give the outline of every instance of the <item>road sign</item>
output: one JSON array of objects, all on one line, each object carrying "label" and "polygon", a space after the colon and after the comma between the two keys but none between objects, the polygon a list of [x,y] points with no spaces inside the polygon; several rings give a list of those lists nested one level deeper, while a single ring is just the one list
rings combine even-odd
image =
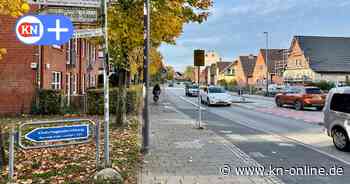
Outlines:
[{"label": "road sign", "polygon": [[70,18],[72,22],[79,23],[90,23],[97,22],[98,20],[98,12],[96,8],[76,7],[48,7],[41,11],[41,14],[49,14],[62,15],[66,16]]},{"label": "road sign", "polygon": [[37,128],[31,131],[25,135],[25,139],[35,142],[48,142],[67,141],[81,139],[88,139],[89,135],[89,125],[72,125],[68,126],[61,126],[51,127]]},{"label": "road sign", "polygon": [[203,50],[194,50],[194,66],[204,66],[205,64],[205,51]]},{"label": "road sign", "polygon": [[22,17],[17,21],[15,29],[16,35],[17,37],[22,43],[32,45],[61,45],[69,41],[73,34],[74,30],[73,24],[68,18],[64,16],[50,15],[38,15],[36,16],[32,15]]},{"label": "road sign", "polygon": [[73,37],[78,38],[86,38],[95,37],[99,37],[103,36],[103,32],[102,28],[98,28],[96,29],[85,29],[75,30],[74,35],[73,33]]},{"label": "road sign", "polygon": [[31,4],[47,5],[56,6],[67,6],[84,7],[94,7],[99,8],[101,5],[101,0],[29,0],[28,3]]}]

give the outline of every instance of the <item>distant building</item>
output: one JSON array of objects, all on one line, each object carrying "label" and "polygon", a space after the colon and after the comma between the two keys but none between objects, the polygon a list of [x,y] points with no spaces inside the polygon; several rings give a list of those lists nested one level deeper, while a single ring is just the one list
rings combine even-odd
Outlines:
[{"label": "distant building", "polygon": [[268,75],[269,84],[273,83],[276,84],[282,84],[283,82],[283,73],[286,67],[288,58],[287,51],[287,49],[269,49],[267,50],[268,62],[266,62],[266,49],[260,49],[257,59],[256,65],[255,65],[253,73],[253,81],[255,86],[260,89],[264,88],[266,84],[266,76]]},{"label": "distant building", "polygon": [[217,53],[213,51],[208,51],[210,52],[206,52],[205,57],[205,66],[210,66],[215,63],[219,61],[220,61],[220,57],[218,53],[217,55]]},{"label": "distant building", "polygon": [[284,73],[284,81],[288,83],[298,83],[317,82],[323,80],[335,82],[344,82],[349,80],[350,72],[350,38],[342,37],[331,37],[309,36],[295,36],[292,41],[290,48],[286,70]]},{"label": "distant building", "polygon": [[251,55],[247,56],[239,56],[234,65],[236,65],[235,68],[236,69],[235,71],[237,84],[242,87],[250,85],[254,85],[253,76],[253,72],[256,64],[257,58],[257,56]]},{"label": "distant building", "polygon": [[229,65],[219,72],[218,81],[226,81],[224,82],[229,83],[237,79],[236,78],[235,72],[236,68],[234,68],[238,65],[236,65],[236,61],[232,62]]},{"label": "distant building", "polygon": [[220,61],[218,62],[217,62],[211,65],[210,70],[210,84],[213,85],[217,85],[218,79],[219,81],[219,76],[220,72],[221,72],[227,67],[231,64],[233,63],[229,61],[225,62],[226,61]]}]

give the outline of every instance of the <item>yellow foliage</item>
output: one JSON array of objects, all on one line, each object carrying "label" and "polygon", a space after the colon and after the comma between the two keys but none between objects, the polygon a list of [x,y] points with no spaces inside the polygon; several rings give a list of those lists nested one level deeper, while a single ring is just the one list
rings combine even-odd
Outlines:
[{"label": "yellow foliage", "polygon": [[[0,15],[9,15],[13,17],[15,17],[22,16],[24,12],[25,13],[29,12],[30,8],[29,4],[24,0],[0,0]],[[3,54],[4,56],[7,52],[6,49],[2,48],[0,48],[0,61],[3,57]]]},{"label": "yellow foliage", "polygon": [[21,0],[0,0],[0,15],[9,15],[13,17],[14,17],[22,16],[24,12],[25,13],[26,13],[30,10],[30,6],[25,2],[27,1]]}]

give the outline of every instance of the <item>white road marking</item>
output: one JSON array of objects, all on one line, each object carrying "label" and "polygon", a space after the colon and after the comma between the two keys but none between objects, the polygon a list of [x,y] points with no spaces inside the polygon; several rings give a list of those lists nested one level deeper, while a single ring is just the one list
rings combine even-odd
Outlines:
[{"label": "white road marking", "polygon": [[295,147],[295,144],[287,143],[280,143],[277,145],[281,146],[286,147]]},{"label": "white road marking", "polygon": [[220,132],[224,134],[231,134],[233,132],[231,131],[221,130]]},{"label": "white road marking", "polygon": [[264,158],[267,157],[260,152],[249,152],[248,154],[253,157],[258,158]]},{"label": "white road marking", "polygon": [[237,123],[243,126],[253,129],[257,131],[259,131],[263,132],[267,134],[270,134],[284,138],[290,141],[299,145],[301,145],[307,148],[334,159],[350,166],[350,162],[347,161],[343,159],[331,154],[324,151],[320,150],[315,147],[311,145],[306,144],[300,141],[293,138],[287,137],[279,134],[272,131],[265,130],[263,129],[259,129],[255,127],[248,125],[251,123],[247,122],[236,121],[236,123]]},{"label": "white road marking", "polygon": [[[187,99],[182,96],[179,96],[181,99],[191,104],[196,107],[199,107],[198,104],[195,103]],[[202,110],[206,110],[206,108],[201,107]]]},{"label": "white road marking", "polygon": [[247,141],[248,139],[247,138],[237,134],[227,134],[226,136],[231,139],[234,140],[243,141]]}]

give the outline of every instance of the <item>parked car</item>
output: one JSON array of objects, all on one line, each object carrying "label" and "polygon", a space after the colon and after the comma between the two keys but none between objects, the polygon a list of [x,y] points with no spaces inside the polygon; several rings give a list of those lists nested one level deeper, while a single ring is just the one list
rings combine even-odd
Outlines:
[{"label": "parked car", "polygon": [[185,95],[188,96],[198,96],[199,94],[199,89],[198,85],[186,85],[185,88]]},{"label": "parked car", "polygon": [[275,100],[276,104],[278,107],[282,107],[284,105],[293,105],[296,110],[303,110],[305,106],[306,107],[316,107],[318,111],[319,109],[320,111],[324,107],[326,95],[323,94],[321,90],[317,87],[304,87],[302,86],[298,87],[294,87],[286,88],[285,92],[279,93],[275,96]]},{"label": "parked car", "polygon": [[329,93],[327,97],[326,102],[324,109],[324,127],[325,125],[327,135],[333,137],[333,142],[335,146],[338,150],[345,151],[350,151],[350,142],[349,138],[350,126],[350,87],[341,87],[339,88],[333,88]]},{"label": "parked car", "polygon": [[232,104],[232,100],[231,95],[227,94],[225,90],[219,87],[214,86],[210,86],[210,87],[204,89],[200,94],[201,103],[203,104],[207,104],[208,106],[213,105],[230,105]]},{"label": "parked car", "polygon": [[[271,83],[268,87],[269,94],[267,96],[274,96],[279,93],[283,92],[286,88],[286,86],[282,85],[272,84]],[[263,89],[262,87],[262,92],[266,95],[266,87],[264,87]]]}]

